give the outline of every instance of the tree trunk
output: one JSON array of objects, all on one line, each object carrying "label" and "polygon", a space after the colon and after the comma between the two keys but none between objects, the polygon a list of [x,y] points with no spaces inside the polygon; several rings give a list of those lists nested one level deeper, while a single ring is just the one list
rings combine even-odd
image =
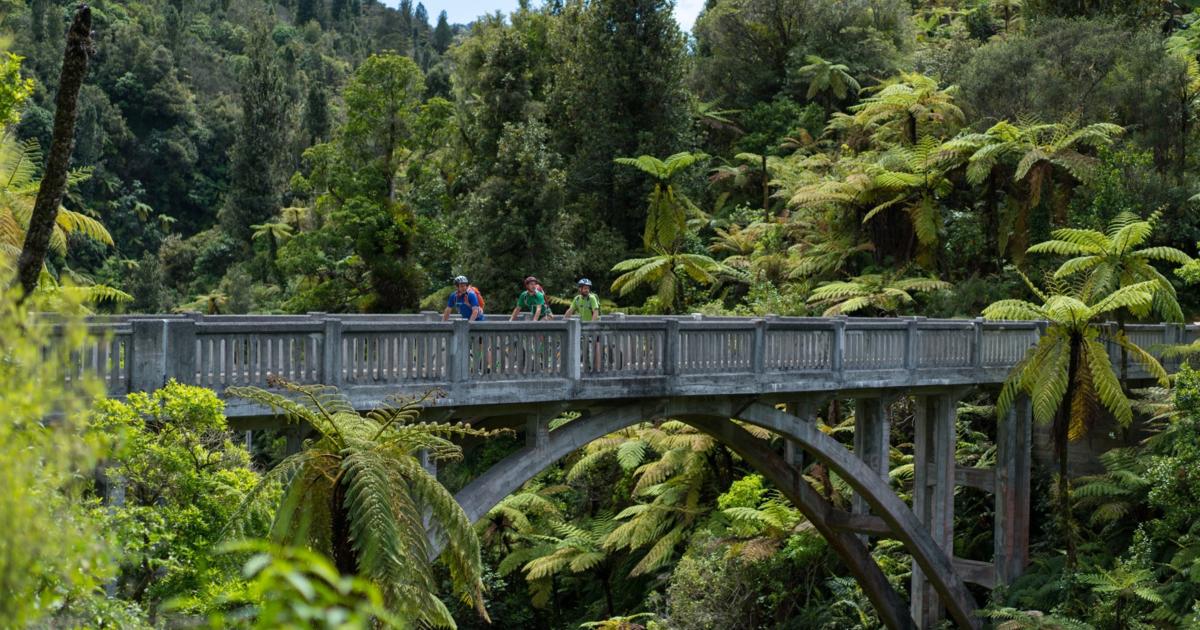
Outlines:
[{"label": "tree trunk", "polygon": [[348,511],[345,505],[345,490],[339,477],[333,490],[330,507],[332,516],[331,533],[331,543],[334,563],[338,571],[343,575],[352,576],[357,574],[358,570],[356,557],[351,539]]},{"label": "tree trunk", "polygon": [[[1125,346],[1120,345],[1120,380],[1122,389],[1126,397],[1129,397],[1131,393],[1128,383],[1128,351]],[[1118,310],[1118,334],[1122,336],[1126,334],[1126,323],[1125,309]]]},{"label": "tree trunk", "polygon": [[1055,446],[1059,462],[1058,497],[1058,506],[1060,525],[1063,531],[1067,555],[1067,569],[1072,570],[1076,565],[1076,550],[1070,501],[1070,488],[1068,470],[1068,452],[1069,430],[1076,387],[1076,375],[1080,367],[1080,357],[1082,340],[1080,334],[1072,333],[1070,341],[1070,355],[1067,386],[1064,397],[1064,403],[1060,405],[1058,422],[1055,433]]},{"label": "tree trunk", "polygon": [[762,191],[764,216],[765,222],[770,223],[772,218],[772,214],[770,210],[769,199],[769,177],[767,163],[766,147],[761,154]]},{"label": "tree trunk", "polygon": [[609,618],[615,616],[615,609],[612,590],[611,579],[611,568],[606,570],[602,577],[602,583],[605,597],[606,607],[606,616]]},{"label": "tree trunk", "polygon": [[49,156],[31,216],[22,251],[18,261],[18,279],[26,297],[35,290],[46,256],[59,209],[66,189],[77,114],[78,97],[92,51],[90,8],[85,4],[79,7],[68,32],[55,106],[54,126]]}]

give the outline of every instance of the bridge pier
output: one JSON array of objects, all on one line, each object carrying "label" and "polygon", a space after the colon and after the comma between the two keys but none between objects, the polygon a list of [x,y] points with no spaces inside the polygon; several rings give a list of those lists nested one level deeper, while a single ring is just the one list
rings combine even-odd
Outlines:
[{"label": "bridge pier", "polygon": [[[855,424],[853,448],[855,454],[865,462],[871,470],[877,473],[886,484],[889,474],[890,424],[888,409],[891,398],[881,397],[855,398]],[[861,515],[870,515],[870,508],[864,497],[855,492],[852,501],[851,513]],[[866,535],[859,536],[865,543]]]},{"label": "bridge pier", "polygon": [[[915,428],[913,510],[917,517],[928,529],[934,542],[948,557],[953,558],[954,490],[955,485],[956,411],[958,396],[951,394],[918,396]],[[918,564],[913,561],[911,584],[911,613],[919,628],[933,628],[943,617],[943,607],[937,594]]]},{"label": "bridge pier", "polygon": [[1029,543],[1031,482],[1031,435],[1032,415],[1030,399],[1022,395],[1018,397],[1006,417],[997,424],[997,444],[995,480],[994,561],[995,580],[997,584],[1009,584],[1023,573],[1029,561]]},{"label": "bridge pier", "polygon": [[[818,414],[831,399],[826,395],[812,395],[790,402],[785,403],[785,412],[807,424],[815,424]],[[784,437],[784,458],[787,464],[794,467],[802,475],[811,462],[804,449],[794,441]]]}]

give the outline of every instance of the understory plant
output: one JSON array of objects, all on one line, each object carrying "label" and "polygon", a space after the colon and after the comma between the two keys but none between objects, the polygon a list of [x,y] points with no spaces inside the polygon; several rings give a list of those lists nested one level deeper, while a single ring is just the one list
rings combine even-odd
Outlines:
[{"label": "understory plant", "polygon": [[335,388],[276,380],[271,383],[280,392],[254,387],[228,388],[228,394],[265,405],[294,423],[305,423],[316,431],[316,437],[306,441],[302,451],[286,458],[266,476],[284,483],[284,491],[270,534],[275,543],[306,546],[331,557],[341,575],[361,575],[381,588],[388,610],[402,618],[430,626],[455,627],[450,611],[438,596],[439,588],[432,562],[438,555],[431,529],[446,543],[440,557],[448,568],[454,590],[485,619],[479,542],[473,527],[451,493],[421,464],[420,453],[436,461],[461,457],[461,449],[451,439],[494,436],[496,432],[478,430],[464,424],[418,422],[422,406],[434,393],[417,398],[393,397],[363,416],[356,412],[350,400]]}]

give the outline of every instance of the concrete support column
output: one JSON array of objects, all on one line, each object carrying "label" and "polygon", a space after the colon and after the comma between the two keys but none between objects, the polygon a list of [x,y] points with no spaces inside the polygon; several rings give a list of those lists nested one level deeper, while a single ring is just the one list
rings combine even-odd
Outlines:
[{"label": "concrete support column", "polygon": [[1007,585],[1022,574],[1028,563],[1029,552],[1031,452],[1031,404],[1027,397],[1019,396],[1006,416],[997,426],[997,462],[995,478],[994,560],[996,585]]},{"label": "concrete support column", "polygon": [[302,441],[301,428],[297,427],[291,427],[286,432],[286,436],[285,455],[292,455],[300,452],[302,445]]},{"label": "concrete support column", "polygon": [[[915,423],[913,511],[929,530],[935,543],[951,557],[953,556],[953,532],[956,434],[955,426],[957,397],[947,394],[919,396]],[[943,617],[944,609],[936,593],[914,561],[911,588],[911,613],[919,628],[932,628]]]},{"label": "concrete support column", "polygon": [[545,418],[540,414],[531,414],[526,420],[525,436],[526,446],[532,449],[537,449],[544,448],[549,442],[549,418]]},{"label": "concrete support column", "polygon": [[418,451],[418,459],[421,466],[425,470],[430,474],[436,477],[437,475],[437,461],[431,456],[427,450],[423,449]]},{"label": "concrete support column", "polygon": [[[854,454],[861,459],[887,483],[889,468],[890,424],[888,413],[888,400],[879,396],[878,398],[859,398],[855,400]],[[869,514],[870,510],[866,501],[855,493],[852,503],[852,512],[856,514]]]},{"label": "concrete support column", "polygon": [[[784,438],[784,456],[785,462],[793,467],[798,477],[802,476],[807,466],[806,455],[805,451],[790,439]],[[785,411],[790,415],[801,419],[809,422],[809,418],[804,417],[801,403],[795,402],[790,402],[785,404]],[[804,482],[798,478],[798,482]]]}]

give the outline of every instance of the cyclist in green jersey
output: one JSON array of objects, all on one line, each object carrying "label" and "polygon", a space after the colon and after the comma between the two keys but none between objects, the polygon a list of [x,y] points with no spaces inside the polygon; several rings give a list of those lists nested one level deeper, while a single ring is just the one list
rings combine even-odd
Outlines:
[{"label": "cyclist in green jersey", "polygon": [[545,293],[537,279],[532,276],[525,278],[524,285],[526,290],[519,295],[516,306],[510,316],[510,321],[515,321],[522,310],[530,313],[532,321],[545,320],[551,319],[553,315],[545,300]]},{"label": "cyclist in green jersey", "polygon": [[575,314],[579,315],[582,322],[591,322],[600,318],[600,305],[598,297],[590,291],[592,284],[588,278],[582,278],[578,283],[578,288],[579,292],[572,300],[571,305],[565,316],[570,317]]},{"label": "cyclist in green jersey", "polygon": [[[600,306],[598,297],[591,292],[592,283],[586,278],[581,278],[577,284],[579,293],[572,299],[571,304],[564,317],[569,318],[573,315],[577,314],[582,322],[591,322],[600,320]],[[603,354],[602,335],[599,331],[584,330],[585,342],[582,349],[584,356],[582,357],[584,369],[589,370],[593,373],[600,373],[602,369],[602,358]]]}]

